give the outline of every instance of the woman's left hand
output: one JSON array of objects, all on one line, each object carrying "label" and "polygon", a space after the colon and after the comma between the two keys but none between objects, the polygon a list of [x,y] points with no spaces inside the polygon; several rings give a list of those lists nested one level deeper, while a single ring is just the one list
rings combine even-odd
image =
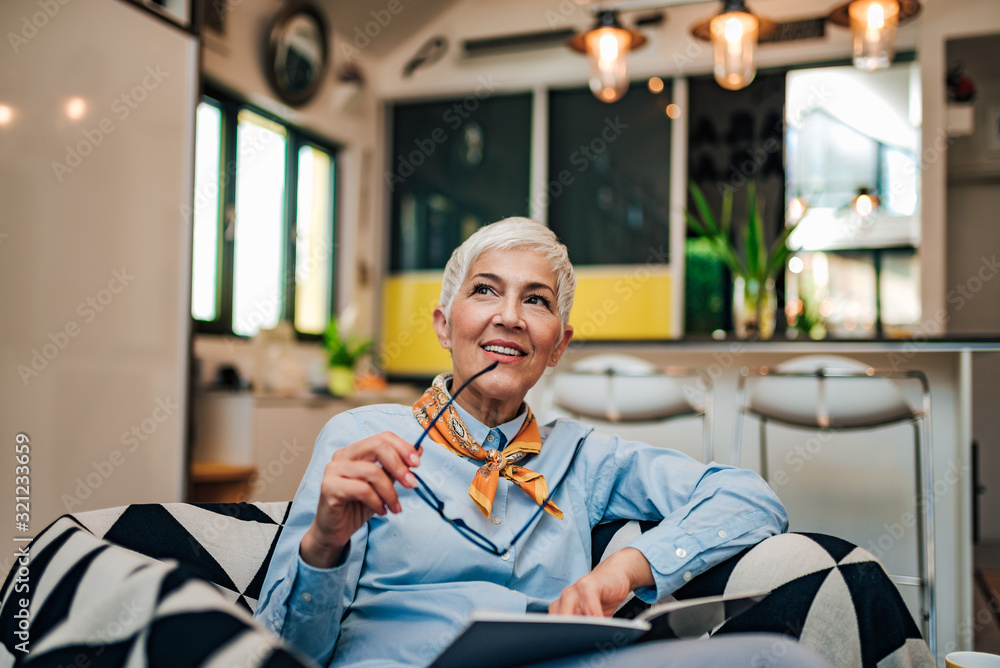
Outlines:
[{"label": "woman's left hand", "polygon": [[592,571],[561,591],[560,597],[551,603],[548,610],[549,614],[585,615],[590,616],[611,616],[628,596],[629,592],[639,587],[653,584],[653,578],[649,564],[641,552],[633,548],[626,548],[617,552],[602,562]]}]

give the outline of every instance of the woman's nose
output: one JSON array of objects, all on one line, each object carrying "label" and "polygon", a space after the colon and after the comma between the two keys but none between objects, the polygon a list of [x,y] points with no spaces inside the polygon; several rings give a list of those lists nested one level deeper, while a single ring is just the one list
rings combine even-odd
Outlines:
[{"label": "woman's nose", "polygon": [[493,323],[512,329],[523,328],[524,325],[520,301],[516,299],[503,299],[499,305],[498,311],[494,317]]}]

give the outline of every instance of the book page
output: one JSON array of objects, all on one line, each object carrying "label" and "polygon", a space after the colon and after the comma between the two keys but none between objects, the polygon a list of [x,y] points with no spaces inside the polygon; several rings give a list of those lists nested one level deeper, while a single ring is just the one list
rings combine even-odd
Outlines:
[{"label": "book page", "polygon": [[667,602],[654,605],[636,617],[636,621],[647,621],[650,626],[649,632],[642,637],[641,641],[677,638],[697,638],[712,632],[729,619],[747,610],[767,595],[768,592],[756,592],[735,596],[719,596]]}]

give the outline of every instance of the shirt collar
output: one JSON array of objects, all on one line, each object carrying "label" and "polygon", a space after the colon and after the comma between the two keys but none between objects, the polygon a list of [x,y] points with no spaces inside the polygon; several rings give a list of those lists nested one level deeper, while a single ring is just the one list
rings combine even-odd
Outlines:
[{"label": "shirt collar", "polygon": [[[459,405],[457,402],[452,402],[459,415],[465,425],[468,432],[477,443],[483,444],[491,429],[482,423]],[[512,420],[500,425],[497,427],[504,435],[509,443],[513,442],[514,438],[520,430],[526,419],[528,411],[524,410]],[[450,398],[450,381],[446,385]]]}]

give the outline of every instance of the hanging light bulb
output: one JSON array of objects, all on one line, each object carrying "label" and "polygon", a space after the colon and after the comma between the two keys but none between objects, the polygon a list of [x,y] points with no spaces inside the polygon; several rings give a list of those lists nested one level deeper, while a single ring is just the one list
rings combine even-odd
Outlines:
[{"label": "hanging light bulb", "polygon": [[877,194],[873,193],[866,187],[858,188],[858,194],[850,201],[850,209],[853,215],[853,221],[857,228],[857,232],[863,234],[869,232],[876,220],[876,214],[880,205],[880,200]]},{"label": "hanging light bulb", "polygon": [[600,100],[607,103],[615,102],[625,94],[629,85],[626,56],[628,52],[642,46],[647,39],[639,32],[625,28],[619,24],[616,11],[605,10],[598,13],[596,27],[574,37],[570,42],[571,48],[588,56],[589,66],[589,83],[592,93]]},{"label": "hanging light bulb", "polygon": [[895,51],[896,34],[899,12],[899,4],[897,0],[856,0],[850,4],[848,10],[853,41],[853,62],[855,67],[867,71],[873,71],[886,68],[891,64]]},{"label": "hanging light bulb", "polygon": [[754,15],[750,14],[743,0],[725,0],[722,12],[711,20],[709,27],[714,50],[714,76],[719,85],[730,90],[739,90],[750,84],[756,75],[756,51],[758,39],[759,21]]},{"label": "hanging light bulb", "polygon": [[856,214],[861,218],[866,219],[870,216],[877,210],[880,202],[878,197],[870,192],[868,188],[859,188],[858,194],[852,202],[852,206]]},{"label": "hanging light bulb", "polygon": [[883,69],[890,66],[894,57],[897,28],[914,18],[921,10],[920,0],[853,0],[832,10],[827,20],[840,26],[849,27],[852,33],[853,51],[853,65],[861,70],[872,71]]}]

